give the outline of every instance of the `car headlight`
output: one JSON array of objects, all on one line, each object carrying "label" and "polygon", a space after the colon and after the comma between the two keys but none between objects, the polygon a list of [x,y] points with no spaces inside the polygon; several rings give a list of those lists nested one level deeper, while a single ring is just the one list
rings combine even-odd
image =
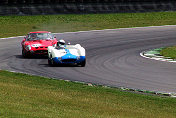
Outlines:
[{"label": "car headlight", "polygon": [[24,48],[28,51],[31,50],[31,46],[30,45],[26,45],[26,48]]},{"label": "car headlight", "polygon": [[34,47],[38,47],[42,45],[40,44],[34,44],[30,46]]},{"label": "car headlight", "polygon": [[61,61],[63,59],[60,57],[58,57],[58,60]]},{"label": "car headlight", "polygon": [[77,56],[77,60],[81,59],[80,58],[80,56]]}]

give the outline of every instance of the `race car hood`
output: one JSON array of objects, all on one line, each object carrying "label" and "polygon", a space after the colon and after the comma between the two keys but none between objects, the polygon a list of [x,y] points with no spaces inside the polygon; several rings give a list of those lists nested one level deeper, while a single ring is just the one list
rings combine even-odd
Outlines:
[{"label": "race car hood", "polygon": [[[78,56],[79,55],[76,49],[58,49],[60,50],[56,49],[54,49],[53,52],[54,56],[57,57],[61,57],[65,55],[73,55]],[[73,51],[73,50],[74,50],[74,54]]]},{"label": "race car hood", "polygon": [[25,41],[25,45],[29,45],[40,44],[42,46],[52,46],[54,42],[53,40],[35,40],[33,41]]},{"label": "race car hood", "polygon": [[74,56],[78,57],[76,56],[86,56],[85,51],[85,49],[84,48],[79,45],[81,44],[78,44],[74,45],[65,45],[65,48],[64,49],[51,46],[48,47],[48,54],[50,55],[51,53],[52,57],[52,58],[66,56],[64,55],[69,56],[70,56],[70,57],[74,55]]}]

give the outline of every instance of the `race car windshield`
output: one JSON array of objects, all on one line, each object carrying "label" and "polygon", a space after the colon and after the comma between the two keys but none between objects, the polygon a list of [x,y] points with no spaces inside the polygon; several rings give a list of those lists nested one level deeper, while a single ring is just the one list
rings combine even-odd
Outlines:
[{"label": "race car windshield", "polygon": [[54,39],[54,38],[53,34],[49,33],[31,33],[28,38],[28,40],[50,40]]}]

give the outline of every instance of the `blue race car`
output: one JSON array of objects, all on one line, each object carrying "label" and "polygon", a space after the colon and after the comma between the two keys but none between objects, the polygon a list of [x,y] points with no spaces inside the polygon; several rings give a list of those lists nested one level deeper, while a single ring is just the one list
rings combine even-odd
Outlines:
[{"label": "blue race car", "polygon": [[57,46],[49,46],[48,49],[48,64],[54,66],[54,65],[65,64],[76,64],[82,66],[80,67],[85,67],[86,63],[86,57],[85,50],[80,44],[72,45],[60,45],[59,41],[57,44]]}]

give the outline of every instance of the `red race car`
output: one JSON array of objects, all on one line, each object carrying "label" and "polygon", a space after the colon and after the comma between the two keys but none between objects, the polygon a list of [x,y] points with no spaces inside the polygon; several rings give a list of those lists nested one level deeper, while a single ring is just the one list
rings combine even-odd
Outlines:
[{"label": "red race car", "polygon": [[51,32],[45,31],[38,31],[36,32],[31,32],[25,37],[24,38],[21,43],[22,47],[22,56],[24,57],[28,57],[32,55],[46,55],[48,54],[47,50],[48,46],[52,46],[57,44],[56,36],[55,38],[54,36]]}]

